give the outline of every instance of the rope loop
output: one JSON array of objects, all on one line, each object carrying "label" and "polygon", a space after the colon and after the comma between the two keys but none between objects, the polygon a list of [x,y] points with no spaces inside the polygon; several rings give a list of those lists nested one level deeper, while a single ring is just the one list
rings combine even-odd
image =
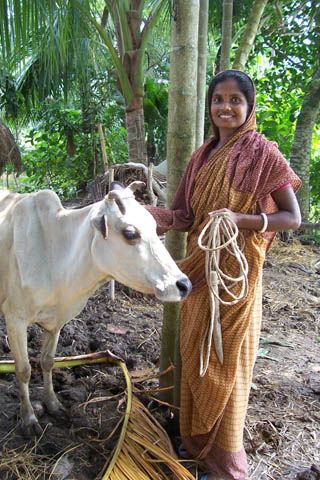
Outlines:
[{"label": "rope loop", "polygon": [[[239,231],[237,226],[232,220],[228,212],[214,212],[210,214],[210,219],[201,232],[198,239],[198,246],[206,253],[205,266],[205,272],[207,283],[209,289],[210,311],[210,321],[206,328],[205,334],[201,342],[200,357],[200,376],[204,376],[208,368],[213,337],[217,357],[222,365],[223,363],[223,351],[222,332],[220,318],[220,304],[227,305],[233,305],[245,298],[248,292],[248,264],[244,254],[238,244]],[[239,275],[236,277],[232,277],[223,271],[220,267],[220,253],[225,249],[231,256],[235,257],[239,267]],[[231,289],[240,284],[240,292],[236,295]],[[232,299],[228,300],[224,300],[220,297],[224,292]]]}]

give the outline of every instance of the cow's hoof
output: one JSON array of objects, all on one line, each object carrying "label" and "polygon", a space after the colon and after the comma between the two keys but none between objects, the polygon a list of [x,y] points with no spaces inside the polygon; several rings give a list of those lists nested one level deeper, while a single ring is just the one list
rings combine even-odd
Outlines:
[{"label": "cow's hoof", "polygon": [[47,401],[46,406],[48,413],[61,423],[62,422],[66,422],[70,420],[70,415],[69,417],[68,411],[58,399],[54,399],[56,400],[48,402]]},{"label": "cow's hoof", "polygon": [[51,397],[44,398],[45,405],[49,414],[53,416],[58,417],[62,415],[60,414],[65,414],[67,411],[63,404],[60,402],[56,396],[49,396]]},{"label": "cow's hoof", "polygon": [[25,437],[29,439],[34,437],[38,437],[42,435],[43,434],[43,430],[35,416],[34,418],[30,419],[32,420],[24,421],[22,420],[21,426],[22,432]]}]

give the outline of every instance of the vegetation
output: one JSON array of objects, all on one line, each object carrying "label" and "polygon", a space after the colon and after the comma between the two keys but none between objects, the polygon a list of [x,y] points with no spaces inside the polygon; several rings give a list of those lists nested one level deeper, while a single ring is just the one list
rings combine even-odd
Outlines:
[{"label": "vegetation", "polygon": [[[117,163],[132,159],[159,163],[166,158],[169,74],[170,24],[179,14],[177,1],[170,12],[169,2],[163,0],[105,1],[94,2],[90,0],[48,1],[9,0],[1,2],[0,31],[1,58],[0,67],[0,109],[2,122],[9,127],[21,151],[22,167],[12,187],[22,192],[47,187],[52,188],[65,197],[77,195],[104,169],[97,126],[103,124],[108,162]],[[202,50],[199,55],[207,66],[207,82],[220,65],[230,64],[237,68],[246,68],[256,81],[258,96],[258,126],[268,138],[276,141],[284,154],[305,181],[300,194],[305,220],[320,221],[320,182],[318,173],[320,164],[319,80],[317,76],[320,46],[318,2],[294,0],[238,0],[221,2],[209,0],[209,20],[207,54],[203,42],[205,11],[200,12],[199,35]],[[200,120],[196,119],[198,138],[208,133],[208,122],[201,124],[203,96],[200,84],[198,87]],[[14,168],[8,162],[5,173],[11,174]],[[137,136],[139,145],[133,145]],[[312,119],[309,106],[313,107]]]}]

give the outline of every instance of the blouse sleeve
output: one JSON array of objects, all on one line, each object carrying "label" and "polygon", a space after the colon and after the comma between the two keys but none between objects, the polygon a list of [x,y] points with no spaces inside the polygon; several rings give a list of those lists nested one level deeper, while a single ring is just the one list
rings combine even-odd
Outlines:
[{"label": "blouse sleeve", "polygon": [[278,211],[278,208],[272,197],[272,193],[273,193],[283,188],[287,188],[291,186],[295,192],[298,190],[301,185],[301,181],[290,166],[279,150],[276,144],[273,144],[270,149],[269,155],[264,167],[259,183],[259,187],[257,190],[257,199],[260,211],[271,213]]},{"label": "blouse sleeve", "polygon": [[194,181],[197,170],[197,151],[192,156],[190,161],[184,173],[172,202],[171,208],[165,208],[149,206],[146,206],[147,210],[153,215],[157,223],[157,230],[158,234],[162,234],[169,230],[188,231],[192,225],[194,220],[194,214],[191,207],[191,201],[194,185]]},{"label": "blouse sleeve", "polygon": [[291,185],[294,191],[298,190],[301,184],[301,180],[295,173],[281,153],[275,144],[270,147],[270,151],[259,180],[259,187],[257,190],[257,199],[260,201],[272,193],[280,189],[285,185]]}]

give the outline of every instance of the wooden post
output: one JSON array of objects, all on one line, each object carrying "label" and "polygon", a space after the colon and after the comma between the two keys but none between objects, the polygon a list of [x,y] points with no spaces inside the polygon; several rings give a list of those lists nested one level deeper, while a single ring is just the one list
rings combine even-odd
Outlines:
[{"label": "wooden post", "polygon": [[[106,152],[105,142],[105,138],[102,125],[100,122],[97,126],[99,135],[102,154],[104,167],[104,171],[105,175],[108,171],[109,173],[109,189],[110,191],[110,186],[112,182],[114,179],[114,170],[109,168],[108,160]],[[110,280],[109,285],[109,292],[111,301],[115,301],[115,280]]]},{"label": "wooden post", "polygon": [[[111,301],[115,301],[115,280],[110,280],[109,285],[109,292]],[[114,179],[114,171],[111,167],[109,170],[109,192],[110,190],[110,186]]]},{"label": "wooden post", "polygon": [[106,173],[109,169],[108,159],[107,157],[105,143],[105,138],[102,125],[100,122],[97,126],[99,135],[101,148],[103,161],[104,167],[104,172]]},{"label": "wooden post", "polygon": [[154,166],[152,162],[151,161],[148,168],[147,181],[147,189],[149,196],[151,204],[151,205],[156,206],[157,204],[157,198],[155,194],[154,196],[153,189],[153,168]]}]

